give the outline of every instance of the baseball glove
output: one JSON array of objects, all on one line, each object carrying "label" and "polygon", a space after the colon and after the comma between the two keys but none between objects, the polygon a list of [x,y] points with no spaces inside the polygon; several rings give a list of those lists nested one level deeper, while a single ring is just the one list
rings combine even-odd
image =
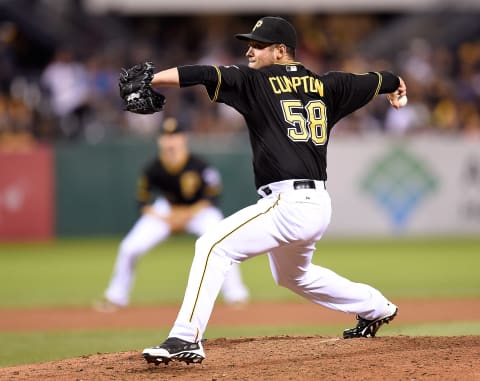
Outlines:
[{"label": "baseball glove", "polygon": [[124,110],[140,114],[151,114],[157,112],[162,111],[166,101],[165,96],[153,90],[151,83],[154,73],[154,66],[150,61],[142,64],[138,64],[128,69],[122,68],[119,79],[119,83],[120,95],[124,101]]}]

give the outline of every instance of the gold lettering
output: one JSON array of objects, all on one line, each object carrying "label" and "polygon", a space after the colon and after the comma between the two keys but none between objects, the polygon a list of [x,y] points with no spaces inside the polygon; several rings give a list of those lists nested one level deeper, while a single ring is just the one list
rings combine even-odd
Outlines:
[{"label": "gold lettering", "polygon": [[276,77],[269,77],[269,80],[272,87],[274,93],[277,94],[281,94],[281,90],[276,86],[276,82],[278,82],[278,78]]},{"label": "gold lettering", "polygon": [[315,88],[317,93],[318,91],[319,96],[323,97],[324,93],[323,88],[323,83],[317,79],[315,79],[314,84],[315,82]]},{"label": "gold lettering", "polygon": [[315,77],[307,76],[298,77],[278,76],[273,77],[269,77],[269,79],[272,89],[275,94],[298,92],[301,88],[304,92],[311,93],[316,93],[320,96],[324,96],[323,83]]},{"label": "gold lettering", "polygon": [[303,91],[307,92],[306,93],[310,92],[309,84],[312,80],[312,77],[307,76],[309,75],[305,75],[302,77],[303,87]]},{"label": "gold lettering", "polygon": [[286,93],[292,92],[291,91],[291,83],[286,83],[285,81],[286,77],[284,75],[283,80],[281,77],[277,77],[278,79],[279,85],[280,83],[280,88],[281,92]]},{"label": "gold lettering", "polygon": [[315,83],[315,79],[313,77],[309,77],[308,80],[308,91],[311,92],[316,92]]},{"label": "gold lettering", "polygon": [[300,87],[301,82],[301,78],[299,77],[292,77],[292,81],[293,87],[296,93],[297,91],[298,93],[297,89],[299,85]]},{"label": "gold lettering", "polygon": [[284,76],[282,77],[282,81],[285,85],[286,90],[287,89],[285,92],[291,92],[292,90],[292,79],[294,78],[290,78],[288,77]]}]

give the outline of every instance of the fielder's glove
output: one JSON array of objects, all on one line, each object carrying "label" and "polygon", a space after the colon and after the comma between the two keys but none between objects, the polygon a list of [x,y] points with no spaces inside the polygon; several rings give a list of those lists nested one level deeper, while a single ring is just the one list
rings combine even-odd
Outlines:
[{"label": "fielder's glove", "polygon": [[149,114],[162,111],[166,101],[165,96],[153,90],[151,83],[153,76],[154,65],[150,62],[147,62],[142,64],[138,64],[128,69],[122,69],[119,78],[119,83],[120,95],[124,101],[124,110],[140,114]]}]

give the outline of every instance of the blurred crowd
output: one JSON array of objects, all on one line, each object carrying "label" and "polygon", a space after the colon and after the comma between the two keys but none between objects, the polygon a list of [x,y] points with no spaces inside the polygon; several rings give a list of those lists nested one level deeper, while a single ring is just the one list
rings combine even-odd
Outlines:
[{"label": "blurred crowd", "polygon": [[[202,87],[196,87],[180,92],[173,89],[162,89],[169,101],[165,112],[151,116],[135,115],[123,112],[117,84],[120,68],[146,61],[153,61],[157,70],[181,64],[246,64],[244,44],[232,38],[235,33],[249,31],[258,16],[206,16],[192,17],[131,17],[122,19],[126,33],[115,38],[93,38],[88,48],[71,43],[59,45],[38,57],[39,48],[22,34],[21,26],[7,20],[0,20],[0,147],[18,149],[29,145],[32,141],[55,142],[60,140],[83,141],[95,144],[109,138],[126,137],[150,138],[155,134],[161,119],[170,115],[181,115],[190,126],[192,131],[199,134],[216,133],[233,134],[244,131],[244,122],[236,112],[220,104],[212,104]],[[297,59],[316,72],[339,70],[359,73],[374,70],[391,70],[403,77],[407,83],[409,102],[406,108],[395,110],[383,99],[375,101],[338,124],[334,134],[359,134],[378,133],[400,135],[424,133],[450,134],[468,138],[480,138],[480,35],[453,45],[443,46],[423,38],[413,38],[402,48],[380,57],[363,53],[363,48],[380,36],[397,15],[341,15],[297,15],[289,18],[296,25],[299,36]]]}]

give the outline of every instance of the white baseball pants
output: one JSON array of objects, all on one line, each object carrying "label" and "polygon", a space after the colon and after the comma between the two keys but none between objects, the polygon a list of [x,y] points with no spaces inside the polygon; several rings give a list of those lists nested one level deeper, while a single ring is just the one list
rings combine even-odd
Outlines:
[{"label": "white baseball pants", "polygon": [[[169,237],[171,233],[170,226],[160,219],[149,215],[142,215],[121,243],[119,249],[110,283],[105,293],[105,297],[113,303],[123,306],[128,305],[134,281],[135,270],[137,259]],[[226,303],[244,302],[249,296],[248,290],[243,283],[239,267],[235,264],[225,277],[222,287],[222,295]],[[188,223],[186,231],[200,237],[209,228],[214,228],[224,217],[219,209],[212,206],[200,211]],[[170,205],[166,199],[160,198],[153,205],[154,211],[160,215],[168,215],[170,211]]]},{"label": "white baseball pants", "polygon": [[389,301],[377,290],[368,285],[352,282],[328,269],[312,264],[311,260],[315,249],[315,242],[321,238],[330,222],[331,214],[331,203],[329,195],[321,181],[315,181],[316,189],[294,189],[292,180],[269,184],[272,193],[266,196],[259,188],[258,193],[265,196],[255,204],[247,207],[228,217],[197,240],[194,257],[183,302],[175,323],[168,337],[176,337],[192,342],[202,339],[206,327],[224,278],[233,263],[238,263],[260,254],[268,253],[272,275],[277,284],[288,288],[310,301],[335,310],[357,314],[367,319],[377,318],[386,311]]}]

